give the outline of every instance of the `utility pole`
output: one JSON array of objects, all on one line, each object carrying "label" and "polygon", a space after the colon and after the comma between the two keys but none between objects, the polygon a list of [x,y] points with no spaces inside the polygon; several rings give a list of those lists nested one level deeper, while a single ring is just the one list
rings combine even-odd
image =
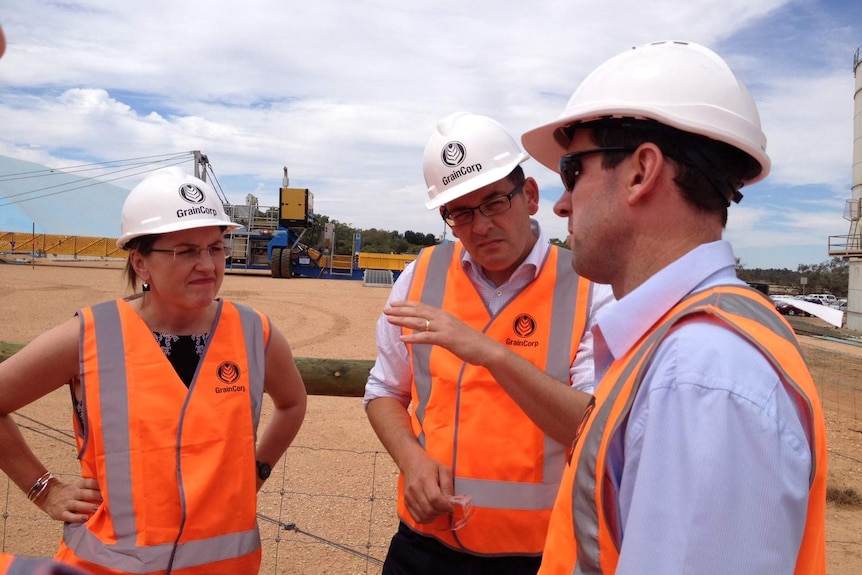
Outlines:
[{"label": "utility pole", "polygon": [[209,165],[208,158],[205,154],[202,154],[198,149],[193,152],[194,156],[195,170],[194,176],[206,182],[207,165]]}]

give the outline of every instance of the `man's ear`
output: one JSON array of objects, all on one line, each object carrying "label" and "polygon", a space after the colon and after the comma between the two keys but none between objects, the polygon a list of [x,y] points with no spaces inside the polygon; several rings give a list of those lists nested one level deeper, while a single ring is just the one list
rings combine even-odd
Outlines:
[{"label": "man's ear", "polygon": [[650,141],[639,146],[633,153],[628,164],[628,170],[625,175],[629,203],[636,203],[645,199],[661,186],[659,184],[663,181],[667,160],[660,148]]},{"label": "man's ear", "polygon": [[528,207],[530,215],[534,215],[538,212],[540,196],[538,185],[534,178],[530,177],[527,177],[523,185],[523,192],[528,203]]}]

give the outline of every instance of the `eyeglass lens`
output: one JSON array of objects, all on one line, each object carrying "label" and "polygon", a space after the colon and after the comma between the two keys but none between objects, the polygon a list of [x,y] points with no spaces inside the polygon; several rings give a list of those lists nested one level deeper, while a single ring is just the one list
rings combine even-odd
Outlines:
[{"label": "eyeglass lens", "polygon": [[508,210],[511,206],[511,199],[523,189],[524,181],[506,195],[498,196],[489,199],[479,205],[472,208],[459,209],[452,212],[445,212],[443,216],[446,223],[452,227],[468,224],[474,219],[474,212],[477,210],[482,214],[487,217],[498,215]]},{"label": "eyeglass lens", "polygon": [[471,497],[467,495],[452,495],[446,498],[453,506],[455,510],[447,516],[445,523],[442,521],[433,527],[440,531],[456,531],[464,527],[472,516],[475,509]]},{"label": "eyeglass lens", "polygon": [[202,253],[206,252],[209,257],[213,259],[221,259],[230,257],[232,251],[230,247],[226,246],[216,245],[203,248],[192,246],[184,246],[167,249],[154,248],[150,251],[161,253],[168,253],[172,254],[175,260],[180,260],[195,261],[199,259]]},{"label": "eyeglass lens", "polygon": [[578,177],[583,169],[582,158],[589,155],[610,152],[615,152],[632,151],[637,148],[629,146],[613,146],[609,147],[603,147],[574,152],[561,156],[559,160],[559,171],[565,190],[570,191],[574,189]]}]

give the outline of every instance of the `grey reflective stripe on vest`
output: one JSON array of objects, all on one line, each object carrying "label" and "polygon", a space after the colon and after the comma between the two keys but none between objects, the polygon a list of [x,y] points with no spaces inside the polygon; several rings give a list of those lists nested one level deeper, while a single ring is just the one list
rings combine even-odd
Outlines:
[{"label": "grey reflective stripe on vest", "polygon": [[[437,308],[442,307],[443,296],[449,264],[454,254],[455,242],[450,242],[435,246],[432,250],[426,273],[421,295],[422,302]],[[432,346],[428,345],[412,345],[413,373],[417,395],[415,410],[416,416],[420,423],[424,422],[424,417],[431,391],[430,357]],[[421,447],[426,447],[423,425],[418,438]]]},{"label": "grey reflective stripe on vest", "polygon": [[[115,301],[102,303],[92,308],[98,354],[98,367],[100,386],[100,405],[106,474],[104,489],[111,504],[111,519],[117,541],[113,546],[104,544],[82,524],[65,524],[64,529],[64,542],[80,559],[129,573],[147,573],[164,570],[175,544],[165,544],[141,547],[136,545],[137,534],[132,495],[129,424],[125,350],[119,310]],[[247,531],[218,536],[176,545],[173,570],[247,555],[259,547],[259,535],[256,528]],[[250,387],[254,398],[252,407],[255,424],[259,421],[263,387],[264,358],[260,317],[248,308],[237,306],[241,315],[249,367]],[[223,303],[220,301],[214,325],[218,325]],[[182,410],[184,416],[188,398]],[[84,328],[82,321],[82,340]]]},{"label": "grey reflective stripe on vest", "polygon": [[[565,465],[564,446],[545,435],[542,483],[519,483],[507,481],[469,479],[458,477],[453,461],[453,473],[455,477],[455,493],[470,493],[474,504],[480,507],[500,509],[536,510],[552,508]],[[577,277],[572,271],[570,258],[557,257],[557,279],[551,299],[552,303],[550,337],[547,347],[545,371],[555,378],[568,384],[572,344],[572,325],[577,297]],[[430,256],[421,295],[421,302],[439,308],[443,305],[448,270],[455,253],[455,243],[435,245]],[[420,427],[424,427],[424,418],[431,392],[430,354],[432,345],[412,345],[414,383],[417,395],[415,411]],[[458,386],[455,409],[457,426],[460,403],[460,384],[466,365],[462,364],[457,376]],[[424,431],[417,437],[421,445],[426,446]],[[494,317],[482,331],[487,330],[494,321]],[[454,451],[456,461],[458,446],[456,440]],[[458,428],[453,434],[457,438]]]},{"label": "grey reflective stripe on vest", "polygon": [[248,361],[252,418],[256,439],[256,434],[259,423],[264,389],[265,369],[265,356],[266,346],[264,340],[263,322],[259,314],[249,307],[234,303],[234,307],[238,310],[243,330],[247,357]]},{"label": "grey reflective stripe on vest", "polygon": [[[636,378],[625,404],[617,420],[613,421],[613,436],[627,418],[643,378],[650,365],[650,360],[671,328],[687,316],[707,311],[707,306],[716,307],[728,313],[748,318],[759,323],[780,337],[792,343],[801,354],[795,335],[763,301],[760,293],[752,289],[749,296],[719,291],[724,287],[737,288],[741,286],[720,286],[711,289],[714,293],[702,298],[703,292],[692,295],[697,301],[682,309],[664,323],[640,345],[635,354],[618,377],[611,392],[600,406],[593,411],[589,432],[580,438],[583,443],[572,489],[573,530],[577,542],[578,552],[573,575],[601,575],[600,558],[600,549],[598,541],[599,523],[595,497],[598,473],[597,462],[603,439],[605,426],[609,423],[610,414],[625,384],[637,368]],[[787,385],[806,403],[810,421],[813,409],[807,396],[767,348],[740,327],[725,318],[718,318],[758,349],[765,356]],[[813,443],[810,447],[812,466],[810,481],[815,477],[816,459]],[[600,385],[612,383],[602,381]]]},{"label": "grey reflective stripe on vest", "polygon": [[73,567],[52,561],[44,558],[26,557],[15,557],[5,572],[5,575],[85,575],[85,573]]}]

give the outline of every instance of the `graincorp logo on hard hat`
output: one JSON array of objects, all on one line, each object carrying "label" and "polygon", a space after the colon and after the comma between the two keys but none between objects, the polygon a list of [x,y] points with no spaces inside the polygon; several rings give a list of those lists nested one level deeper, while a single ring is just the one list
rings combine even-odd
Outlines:
[{"label": "graincorp logo on hard hat", "polygon": [[188,183],[180,186],[179,193],[182,198],[190,203],[200,204],[205,200],[205,194],[200,188],[193,184]]},{"label": "graincorp logo on hard hat", "polygon": [[445,145],[441,153],[441,159],[446,166],[455,167],[461,164],[464,160],[466,156],[466,150],[464,145],[461,142],[453,141]]},{"label": "graincorp logo on hard hat", "polygon": [[[441,152],[441,160],[444,165],[451,167],[458,167],[466,158],[466,147],[461,142],[455,141],[451,141],[444,146]],[[451,172],[448,176],[443,176],[441,180],[444,186],[467,174],[481,172],[482,168],[482,164],[478,163],[468,166],[464,166]]]},{"label": "graincorp logo on hard hat", "polygon": [[506,177],[522,162],[528,159],[528,155],[522,152],[515,141],[499,123],[487,117],[465,112],[456,112],[440,120],[428,141],[423,152],[423,173],[427,190],[426,209],[439,209],[454,200]]},{"label": "graincorp logo on hard hat", "polygon": [[[180,197],[187,202],[195,204],[199,204],[205,201],[206,197],[202,189],[193,184],[187,183],[180,186],[178,190]],[[216,210],[212,208],[204,206],[198,206],[190,209],[178,209],[176,213],[178,219],[199,214],[205,214],[213,216],[219,215]]]},{"label": "graincorp logo on hard hat", "polygon": [[170,233],[183,230],[213,226],[218,226],[227,229],[238,228],[239,224],[232,222],[225,213],[221,202],[212,187],[200,178],[187,174],[181,168],[175,167],[161,169],[147,176],[131,190],[123,205],[121,220],[121,235],[117,240],[117,246],[121,249],[127,249],[128,243],[136,238],[149,235]]}]

